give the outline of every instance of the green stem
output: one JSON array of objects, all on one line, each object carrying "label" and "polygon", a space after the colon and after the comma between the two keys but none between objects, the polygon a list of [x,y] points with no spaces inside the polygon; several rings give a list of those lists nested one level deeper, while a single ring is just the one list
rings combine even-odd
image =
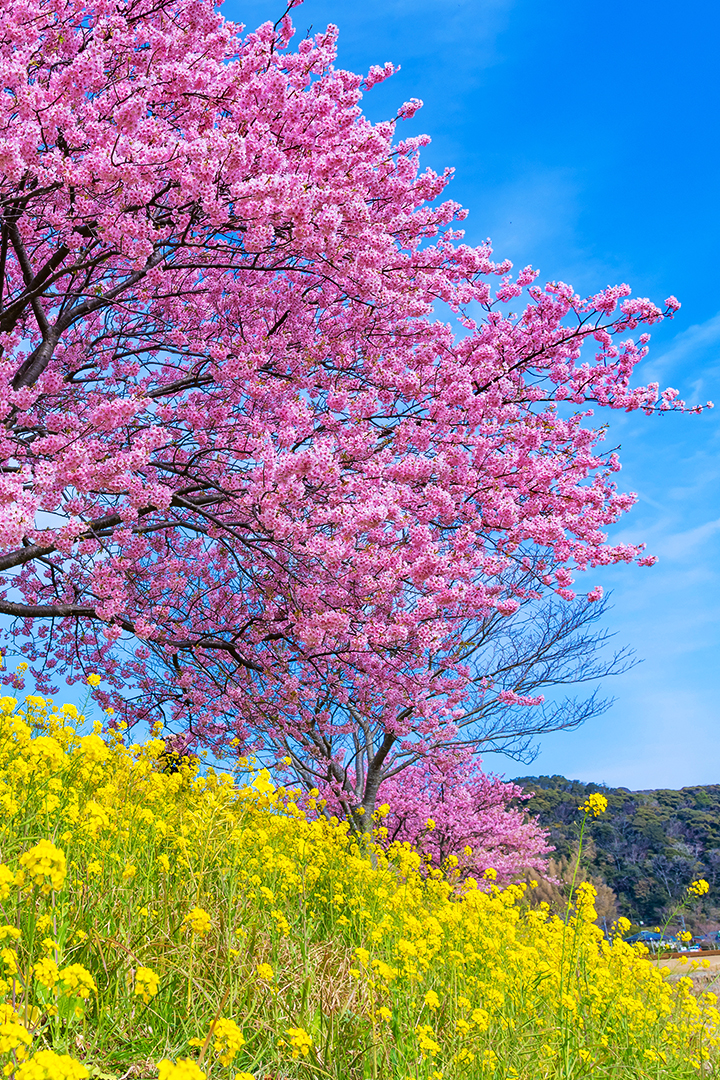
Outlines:
[{"label": "green stem", "polygon": [[568,902],[566,910],[566,924],[570,914],[576,881],[577,876],[580,864],[583,844],[584,833],[589,814],[586,812],[583,819],[580,832],[577,857],[569,894]]},{"label": "green stem", "polygon": [[192,996],[192,975],[193,969],[194,947],[195,934],[194,931],[191,935],[189,964],[188,977],[187,1002],[187,1008],[188,1014],[190,1009]]},{"label": "green stem", "polygon": [[[560,986],[559,990],[560,1024],[565,1034],[566,1018],[563,998],[565,987],[565,963],[567,936],[567,930],[569,923],[576,881],[582,854],[584,834],[589,813],[586,811],[583,818],[579,838],[578,851],[565,914],[565,924],[563,932],[560,966]],[[564,1072],[568,1075],[569,1064],[567,1039],[563,1038],[563,1044]],[[577,937],[577,920],[576,920],[572,954],[574,954],[574,944]]]}]

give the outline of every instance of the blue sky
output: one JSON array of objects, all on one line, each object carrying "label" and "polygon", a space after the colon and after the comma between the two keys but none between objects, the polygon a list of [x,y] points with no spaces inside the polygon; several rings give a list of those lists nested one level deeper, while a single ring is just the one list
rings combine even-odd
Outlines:
[{"label": "blue sky", "polygon": [[[425,105],[402,133],[427,132],[434,139],[423,160],[434,168],[456,167],[450,194],[470,209],[465,235],[473,243],[492,237],[498,256],[539,267],[542,279],[561,279],[588,293],[621,280],[657,302],[674,293],[684,304],[675,320],[656,330],[639,379],[677,387],[688,402],[720,401],[720,241],[717,47],[720,4],[703,0],[679,7],[667,0],[546,0],[363,0],[308,0],[292,14],[299,31],[319,31],[332,21],[340,27],[340,65],[364,73],[371,64],[392,60],[402,71],[364,97],[365,112],[374,120],[390,117],[407,98],[420,97]],[[699,417],[610,414],[610,441],[621,446],[623,488],[639,492],[638,506],[616,529],[616,538],[645,542],[661,561],[653,568],[612,568],[588,578],[613,590],[614,608],[608,620],[620,643],[630,644],[645,661],[609,687],[618,699],[609,713],[578,731],[547,736],[530,770],[638,788],[720,782],[720,631],[720,408]],[[276,0],[227,1],[222,12],[252,29],[283,12]],[[488,755],[485,765],[513,777],[519,770],[515,763]]]}]

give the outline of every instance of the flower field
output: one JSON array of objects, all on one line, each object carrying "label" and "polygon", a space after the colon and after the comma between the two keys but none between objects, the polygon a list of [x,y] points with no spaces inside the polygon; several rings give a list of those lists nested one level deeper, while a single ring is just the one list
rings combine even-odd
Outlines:
[{"label": "flower field", "polygon": [[165,1080],[405,1080],[687,1077],[710,1074],[717,1059],[719,1017],[713,996],[695,997],[688,977],[670,985],[663,971],[618,937],[607,943],[594,925],[593,890],[583,885],[568,924],[526,904],[523,887],[458,881],[451,857],[443,871],[429,869],[408,845],[365,851],[344,825],[318,818],[312,798],[301,808],[298,793],[275,788],[264,770],[246,787],[228,776],[170,761],[159,738],[126,747],[122,733],[89,732],[75,710],[30,697],[23,706],[6,696],[0,700],[1,960],[0,1069],[17,1080],[68,1080],[155,1077]]}]

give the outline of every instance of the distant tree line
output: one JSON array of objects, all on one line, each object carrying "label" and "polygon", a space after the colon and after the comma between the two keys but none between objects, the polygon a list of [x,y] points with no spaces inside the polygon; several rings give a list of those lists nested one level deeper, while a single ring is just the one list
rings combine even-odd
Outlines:
[{"label": "distant tree line", "polygon": [[[680,901],[689,882],[704,876],[711,885],[710,893],[685,914],[688,928],[699,930],[720,921],[720,785],[638,791],[580,782],[559,775],[517,778],[514,783],[536,794],[524,805],[550,833],[550,841],[556,849],[547,875],[555,881],[541,882],[538,896],[557,904],[565,890],[563,880],[576,852],[581,815],[577,809],[592,792],[601,792],[609,800],[606,814],[588,824],[592,842],[583,851],[584,876],[602,887],[603,913],[610,917],[616,913],[645,924],[663,922]],[[605,890],[612,890],[615,901]]]}]

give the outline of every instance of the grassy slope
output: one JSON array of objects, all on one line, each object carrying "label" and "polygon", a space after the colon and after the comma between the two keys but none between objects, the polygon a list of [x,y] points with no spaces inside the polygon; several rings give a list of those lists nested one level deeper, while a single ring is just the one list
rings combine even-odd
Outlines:
[{"label": "grassy slope", "polygon": [[162,742],[126,748],[119,737],[77,736],[73,719],[34,699],[28,712],[13,715],[13,699],[0,699],[0,818],[4,1023],[0,1029],[0,1066],[18,1080],[158,1076],[163,1080],[316,1080],[477,1080],[692,1077],[717,1053],[719,1015],[713,999],[696,999],[688,979],[671,986],[658,969],[621,941],[605,942],[595,926],[592,890],[583,887],[568,925],[525,903],[521,887],[504,890],[455,880],[453,868],[425,873],[419,855],[406,847],[370,852],[354,842],[343,825],[308,819],[287,792],[274,790],[262,774],[251,788],[239,788],[228,778],[163,771]]}]

